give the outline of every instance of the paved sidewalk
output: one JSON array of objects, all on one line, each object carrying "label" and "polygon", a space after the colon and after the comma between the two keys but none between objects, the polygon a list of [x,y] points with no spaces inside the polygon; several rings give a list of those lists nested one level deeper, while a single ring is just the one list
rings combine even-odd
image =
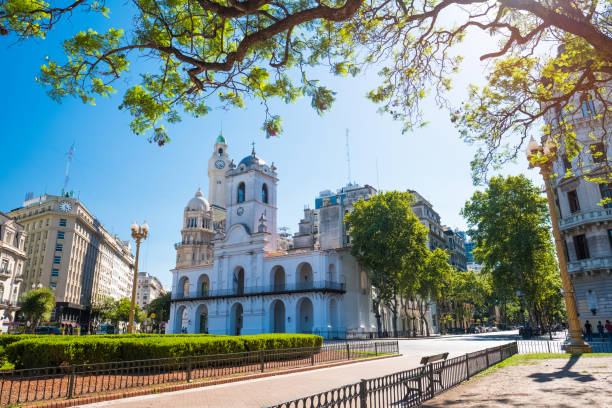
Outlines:
[{"label": "paved sidewalk", "polygon": [[84,405],[88,408],[102,407],[125,408],[217,408],[223,407],[240,408],[258,408],[322,392],[345,385],[358,382],[362,379],[377,377],[412,368],[417,367],[422,356],[448,351],[452,357],[513,341],[517,335],[513,333],[490,333],[486,334],[449,338],[439,338],[405,341],[400,341],[400,352],[403,356],[375,361],[366,361],[349,365],[233,383],[198,388]]},{"label": "paved sidewalk", "polygon": [[363,378],[368,378],[380,376],[418,366],[420,358],[416,356],[406,357],[402,356],[378,361],[356,363],[349,365],[247,381],[199,388],[189,390],[157,394],[85,405],[89,408],[98,407],[131,408],[161,407],[202,408],[233,407],[258,408],[316,393],[359,381]]}]

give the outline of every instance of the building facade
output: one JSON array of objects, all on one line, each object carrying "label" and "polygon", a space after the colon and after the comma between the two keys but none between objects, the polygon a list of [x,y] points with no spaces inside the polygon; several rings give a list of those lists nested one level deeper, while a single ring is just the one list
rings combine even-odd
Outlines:
[{"label": "building facade", "polygon": [[[330,191],[323,192],[315,200],[315,210],[306,209],[298,231],[292,239],[285,233],[277,233],[277,191],[279,179],[274,164],[269,165],[256,155],[254,150],[237,164],[230,160],[222,181],[211,167],[226,168],[218,160],[228,163],[228,158],[219,159],[219,147],[227,154],[227,143],[217,140],[209,165],[209,174],[218,178],[210,186],[225,186],[225,201],[216,200],[216,206],[223,209],[224,223],[218,223],[213,213],[214,239],[202,247],[212,252],[212,258],[198,259],[190,264],[179,262],[177,246],[177,266],[172,271],[172,303],[168,331],[174,333],[249,334],[283,332],[314,333],[329,337],[344,336],[349,332],[377,332],[376,319],[372,312],[372,289],[365,272],[350,253],[350,239],[343,221],[344,214],[352,209],[352,203],[361,198],[367,199],[377,191],[369,186],[348,185],[334,193]],[[391,314],[382,310],[382,330],[391,331]],[[202,218],[211,205],[202,197],[197,198],[202,201]]]},{"label": "building facade", "polygon": [[453,231],[452,228],[444,226],[442,229],[446,239],[446,249],[449,256],[449,264],[458,271],[467,271],[467,261],[464,237],[456,231]]},{"label": "building facade", "polygon": [[160,281],[156,277],[151,275],[147,272],[138,272],[137,288],[136,295],[136,303],[142,310],[152,301],[165,294],[166,293]]},{"label": "building facade", "polygon": [[89,316],[89,305],[108,296],[117,299],[131,296],[134,262],[129,243],[111,235],[77,198],[66,196],[45,195],[24,201],[23,206],[14,210],[7,214],[24,226],[26,233],[25,248],[28,258],[23,271],[24,290],[34,287],[41,286],[52,288],[57,303],[52,316],[54,320],[87,327]]},{"label": "building facade", "polygon": [[25,245],[27,234],[23,226],[0,211],[0,325],[0,332],[7,332],[9,323],[14,321],[15,313],[18,308],[17,303],[23,280],[23,272],[26,261]]},{"label": "building facade", "polygon": [[[571,125],[578,141],[583,147],[577,157],[570,160],[564,146],[560,148],[553,172],[557,177],[553,180],[553,185],[559,217],[559,225],[563,238],[564,251],[568,261],[567,266],[573,285],[580,321],[583,326],[587,319],[596,327],[598,321],[612,320],[612,201],[612,186],[607,183],[599,183],[586,180],[584,176],[594,177],[603,172],[609,174],[610,125],[603,131],[601,118],[598,114],[605,114],[603,106],[586,94],[575,99],[576,112],[563,114],[564,120]],[[557,118],[548,117],[554,133],[558,133]]]}]

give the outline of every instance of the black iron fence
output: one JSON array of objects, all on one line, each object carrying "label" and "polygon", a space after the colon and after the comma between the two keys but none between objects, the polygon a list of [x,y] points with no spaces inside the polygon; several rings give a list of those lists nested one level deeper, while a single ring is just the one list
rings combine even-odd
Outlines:
[{"label": "black iron fence", "polygon": [[282,370],[325,363],[368,358],[399,353],[398,341],[382,341],[380,342],[360,342],[338,343],[315,348],[306,348],[260,351],[215,355],[92,364],[17,370],[0,371],[0,406],[61,398],[72,398],[97,393],[170,383],[191,381]]},{"label": "black iron fence", "polygon": [[496,347],[490,348],[450,359],[429,364],[416,368],[372,379],[367,379],[318,394],[279,404],[269,408],[363,408],[386,407],[413,407],[419,405],[445,390],[457,385],[489,367],[502,361],[518,352],[517,343],[515,342]]}]

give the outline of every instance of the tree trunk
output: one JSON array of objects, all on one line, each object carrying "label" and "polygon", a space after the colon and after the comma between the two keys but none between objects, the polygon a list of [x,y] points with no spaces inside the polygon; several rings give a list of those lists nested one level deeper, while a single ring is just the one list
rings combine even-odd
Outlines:
[{"label": "tree trunk", "polygon": [[374,301],[374,305],[375,311],[374,309],[376,319],[377,329],[377,334],[380,339],[382,336],[381,318],[380,311],[380,298],[378,295]]}]

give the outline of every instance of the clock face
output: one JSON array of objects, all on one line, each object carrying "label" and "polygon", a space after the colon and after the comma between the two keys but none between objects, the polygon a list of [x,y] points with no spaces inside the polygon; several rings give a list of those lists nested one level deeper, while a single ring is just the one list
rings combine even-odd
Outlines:
[{"label": "clock face", "polygon": [[68,202],[64,201],[60,203],[59,206],[60,211],[65,212],[69,212],[72,208],[71,204]]},{"label": "clock face", "polygon": [[240,216],[242,216],[244,213],[244,208],[242,207],[238,207],[237,211],[237,215]]},{"label": "clock face", "polygon": [[215,167],[219,169],[223,169],[225,166],[225,161],[221,160],[217,160],[215,163]]}]

